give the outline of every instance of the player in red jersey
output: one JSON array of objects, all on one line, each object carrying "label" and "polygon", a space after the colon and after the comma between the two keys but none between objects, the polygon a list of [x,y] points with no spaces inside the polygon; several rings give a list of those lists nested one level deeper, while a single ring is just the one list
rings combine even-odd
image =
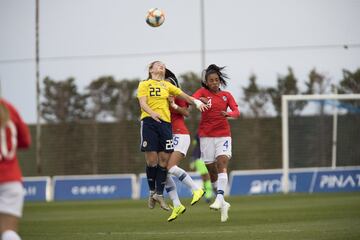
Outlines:
[{"label": "player in red jersey", "polygon": [[[179,162],[186,156],[191,141],[189,132],[185,124],[184,116],[189,116],[188,107],[188,103],[185,101],[177,97],[169,97],[170,105],[171,121],[172,129],[174,150],[171,154],[167,167],[169,173],[175,176],[190,189],[191,189],[193,196],[191,203],[193,205],[198,202],[205,193],[203,189],[196,184],[186,171],[179,167],[178,166]],[[181,213],[185,212],[186,208],[181,203],[177,194],[176,190],[176,186],[171,177],[168,175],[166,184],[165,189],[167,190],[168,194],[174,205],[172,213],[168,219],[168,221],[172,221],[176,219]],[[179,88],[179,85],[176,76],[167,68],[165,74],[165,79],[174,85]]]},{"label": "player in red jersey", "polygon": [[19,219],[22,215],[22,212],[24,197],[22,182],[22,176],[16,153],[17,148],[28,148],[31,142],[29,130],[16,110],[12,105],[0,97],[0,177],[0,224],[1,240],[17,240],[21,239],[17,233],[18,223]]},{"label": "player in red jersey", "polygon": [[[225,67],[219,67],[212,63],[203,73],[202,87],[193,94],[194,97],[207,103],[208,109],[202,113],[198,133],[200,140],[201,157],[205,163],[209,171],[212,183],[217,190],[217,194],[214,203],[210,205],[210,208],[216,210],[221,210],[221,221],[223,222],[227,221],[230,204],[224,200],[224,193],[228,183],[227,166],[232,154],[231,149],[232,140],[230,128],[227,117],[237,118],[240,114],[237,104],[230,92],[224,91],[220,89],[220,86],[226,87],[227,83],[225,79],[227,77],[222,71]],[[231,111],[227,111],[229,107]]]}]

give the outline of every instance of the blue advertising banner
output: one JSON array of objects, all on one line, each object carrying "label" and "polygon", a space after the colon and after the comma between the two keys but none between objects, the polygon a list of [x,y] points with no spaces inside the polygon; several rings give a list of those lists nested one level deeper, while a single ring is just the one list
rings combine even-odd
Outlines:
[{"label": "blue advertising banner", "polygon": [[[176,177],[172,176],[176,184],[178,194],[180,198],[188,198],[192,197],[192,194],[190,189],[179,180]],[[142,198],[148,198],[149,194],[149,189],[147,181],[146,174],[143,173],[139,175],[139,185],[140,183],[139,192],[139,197]],[[202,186],[202,182],[201,177],[198,173],[192,172],[188,172],[188,173],[192,178],[198,186]],[[166,191],[164,191],[164,195],[166,196],[167,195]]]},{"label": "blue advertising banner", "polygon": [[25,177],[23,178],[23,182],[25,197],[25,201],[49,201],[50,199],[50,181],[51,181],[50,177]]},{"label": "blue advertising banner", "polygon": [[261,194],[265,194],[281,192],[281,170],[266,170],[264,171],[232,171],[230,174],[230,190],[229,195],[246,195]]},{"label": "blue advertising banner", "polygon": [[133,198],[135,185],[136,185],[136,174],[120,174],[118,175],[98,175],[76,176],[54,176],[53,180],[54,196],[54,201],[63,200],[85,200],[108,199],[112,199]]},{"label": "blue advertising banner", "polygon": [[[290,192],[305,192],[309,193],[316,192],[341,192],[360,191],[360,167],[343,167],[338,169],[322,168],[296,169],[290,169],[289,182]],[[282,192],[282,172],[280,168],[275,170],[238,171],[231,172],[230,177],[230,195],[244,195],[265,194],[269,194]]]},{"label": "blue advertising banner", "polygon": [[[24,177],[23,180],[25,196],[25,201],[78,200],[113,199],[131,199],[147,198],[149,193],[148,185],[145,174],[140,174],[137,182],[135,174],[119,174],[117,175],[56,176],[54,176],[52,183],[50,177]],[[360,167],[339,167],[335,169],[327,168],[316,168],[290,169],[289,178],[289,187],[290,192],[316,193],[319,192],[349,192],[360,191]],[[225,191],[227,195],[258,195],[278,193],[282,192],[282,169],[274,170],[232,171],[229,176],[230,183],[228,191]],[[173,177],[176,184],[179,197],[184,198],[190,198],[192,195],[191,190],[175,177]],[[202,182],[200,175],[194,172],[188,173],[200,187]],[[164,195],[167,195],[166,190]]]},{"label": "blue advertising banner", "polygon": [[313,188],[313,192],[347,192],[360,191],[360,169],[355,169],[351,170],[341,170],[321,171],[315,172],[316,177],[314,183],[315,181]]}]

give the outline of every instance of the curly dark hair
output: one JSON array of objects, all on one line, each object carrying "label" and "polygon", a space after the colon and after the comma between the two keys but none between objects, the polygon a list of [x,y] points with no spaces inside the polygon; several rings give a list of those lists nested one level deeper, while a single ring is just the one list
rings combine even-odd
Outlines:
[{"label": "curly dark hair", "polygon": [[224,72],[223,74],[223,69],[225,69],[225,65],[224,67],[220,67],[214,64],[210,64],[204,71],[203,69],[203,78],[201,84],[204,88],[208,89],[208,88],[206,84],[207,79],[209,75],[215,73],[219,76],[220,82],[220,84],[224,87],[228,86],[227,85],[227,81],[224,79],[228,79],[228,77]]}]

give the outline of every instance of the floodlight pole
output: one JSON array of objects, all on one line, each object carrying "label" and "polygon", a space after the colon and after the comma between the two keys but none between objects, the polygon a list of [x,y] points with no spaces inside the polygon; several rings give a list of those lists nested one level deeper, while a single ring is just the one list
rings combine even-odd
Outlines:
[{"label": "floodlight pole", "polygon": [[41,166],[41,128],[40,117],[41,113],[40,104],[40,76],[39,55],[39,0],[36,0],[35,20],[36,22],[35,26],[36,52],[35,51],[36,58],[36,105],[37,111],[36,132],[36,160],[37,172],[39,175],[42,171]]}]

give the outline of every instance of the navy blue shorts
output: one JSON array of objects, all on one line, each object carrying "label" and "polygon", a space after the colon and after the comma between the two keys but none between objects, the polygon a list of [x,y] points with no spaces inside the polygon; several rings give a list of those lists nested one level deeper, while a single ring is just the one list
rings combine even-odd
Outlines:
[{"label": "navy blue shorts", "polygon": [[166,152],[170,153],[173,152],[173,148],[172,129],[171,123],[166,122],[162,121],[162,123],[155,121],[152,117],[147,117],[141,120],[141,151],[144,152],[154,151],[157,152]]}]

